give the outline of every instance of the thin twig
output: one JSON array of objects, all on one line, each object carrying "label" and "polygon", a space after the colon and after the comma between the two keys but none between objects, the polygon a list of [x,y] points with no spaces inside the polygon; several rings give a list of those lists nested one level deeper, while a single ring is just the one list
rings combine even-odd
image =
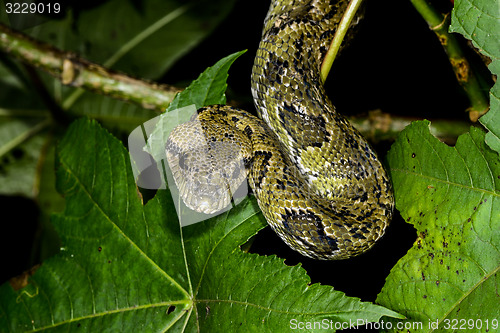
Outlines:
[{"label": "thin twig", "polygon": [[[375,144],[383,141],[390,142],[395,140],[401,131],[413,121],[422,120],[417,118],[396,116],[383,112],[379,110],[371,111],[367,115],[352,117],[349,118],[350,121],[370,142]],[[444,119],[429,119],[431,122],[431,133],[442,141],[450,145],[454,145],[459,136],[469,131],[471,125],[468,121]]]},{"label": "thin twig", "polygon": [[332,65],[341,46],[343,40],[358,9],[362,2],[362,0],[351,0],[335,32],[335,34],[321,66],[321,79],[324,84],[328,75],[331,69]]},{"label": "thin twig", "polygon": [[426,0],[411,0],[412,4],[428,24],[430,28],[436,35],[439,41],[445,50],[456,76],[457,80],[467,94],[471,105],[468,109],[470,119],[475,122],[481,114],[486,113],[489,108],[488,95],[488,91],[483,89],[476,75],[472,69],[455,35],[448,32],[450,21],[449,15],[444,15],[439,12]]},{"label": "thin twig", "polygon": [[0,24],[0,50],[10,54],[23,62],[47,72],[67,85],[84,88],[97,93],[138,104],[144,108],[162,111],[168,106],[175,95],[179,90],[173,87],[137,79],[108,69],[81,58],[70,52],[62,51],[48,44],[37,41],[21,33],[12,30],[4,24]]}]

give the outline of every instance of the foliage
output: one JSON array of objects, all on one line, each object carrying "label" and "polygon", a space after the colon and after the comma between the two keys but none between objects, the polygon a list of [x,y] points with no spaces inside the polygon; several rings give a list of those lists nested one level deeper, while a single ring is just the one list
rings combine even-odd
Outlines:
[{"label": "foliage", "polygon": [[[453,330],[453,323],[460,323],[455,328],[467,323],[464,327],[483,332],[497,330],[500,313],[499,277],[500,263],[500,178],[499,139],[500,119],[499,86],[497,82],[490,92],[490,111],[480,120],[490,132],[486,133],[479,129],[471,128],[470,132],[459,137],[455,147],[448,147],[429,134],[429,122],[416,122],[409,126],[401,133],[388,154],[388,159],[395,190],[397,208],[405,219],[417,228],[418,236],[412,248],[393,268],[376,302],[406,315],[408,322],[423,323],[422,327],[404,332],[417,331],[428,332],[434,329]],[[493,59],[489,67],[493,74],[499,74],[500,41],[497,37],[500,33],[500,7],[498,2],[456,0],[453,12],[451,30],[465,34],[480,51]],[[492,326],[492,320],[496,320],[496,327]],[[430,323],[437,325],[431,328]]]},{"label": "foliage", "polygon": [[227,86],[228,71],[232,63],[241,55],[247,51],[241,51],[230,55],[220,60],[213,66],[208,68],[182,92],[176,95],[174,99],[167,109],[166,112],[159,116],[155,128],[149,136],[146,149],[155,161],[160,161],[157,169],[161,170],[161,160],[165,158],[165,144],[171,131],[179,124],[188,121],[192,114],[188,112],[170,112],[173,111],[182,111],[181,108],[192,106],[194,112],[204,106],[216,104],[226,104],[226,97],[225,93]]},{"label": "foliage", "polygon": [[[450,28],[451,31],[460,33],[470,40],[479,51],[488,57],[491,61],[489,68],[492,74],[497,76],[500,75],[500,4],[496,1],[475,0],[469,1],[461,0],[457,0],[452,15],[452,24]],[[481,118],[481,123],[490,131],[486,137],[489,147],[500,153],[500,124],[497,120],[500,116],[500,85],[497,81],[494,86],[490,91],[490,112]]]},{"label": "foliage", "polygon": [[[58,147],[57,155],[50,155],[53,134],[47,131],[48,114],[40,98],[26,98],[33,87],[25,69],[3,56],[0,65],[0,113],[5,118],[0,122],[1,190],[4,194],[21,193],[33,197],[33,188],[46,188],[33,176],[49,180],[53,167],[43,162],[57,160],[57,188],[66,200],[65,212],[52,217],[62,241],[61,252],[43,263],[32,277],[25,276],[0,286],[0,331],[67,330],[82,328],[88,331],[164,331],[168,329],[179,331],[289,331],[290,320],[346,322],[362,318],[377,322],[383,316],[391,317],[387,331],[397,331],[397,323],[422,323],[422,327],[405,327],[404,332],[429,332],[437,330],[429,324],[436,323],[443,332],[455,321],[474,321],[474,331],[495,331],[493,320],[500,319],[499,273],[500,261],[500,158],[500,89],[497,82],[490,92],[490,111],[479,120],[488,131],[474,128],[459,138],[455,147],[448,147],[429,134],[429,122],[415,122],[403,131],[393,145],[387,158],[395,190],[397,208],[405,220],[416,228],[416,241],[406,255],[393,267],[375,304],[360,301],[330,287],[313,284],[300,266],[288,267],[275,256],[266,257],[242,252],[239,247],[266,225],[253,200],[247,199],[233,210],[210,220],[184,228],[179,227],[172,201],[165,191],[160,191],[147,204],[143,204],[135,186],[126,151],[119,141],[95,122],[83,119],[72,124]],[[112,0],[79,16],[68,15],[31,29],[29,34],[65,49],[70,49],[92,60],[138,76],[156,79],[211,29],[225,14],[207,15],[174,1],[150,0],[137,4]],[[455,0],[451,30],[462,34],[492,60],[489,69],[495,75],[500,74],[500,7],[497,0]],[[68,106],[71,113],[98,119],[109,128],[130,129],[155,115],[124,103],[86,93],[81,95],[42,75],[43,81],[58,104]],[[192,104],[196,94],[215,91],[216,102],[224,101],[226,73],[235,55],[209,75],[205,72],[193,86],[175,100],[172,108]],[[169,33],[168,14],[178,13],[179,26],[194,28],[185,35]],[[53,203],[55,194],[47,189],[37,199]],[[118,29],[120,17],[130,17],[130,22]],[[81,23],[90,20],[99,22],[98,29]],[[158,52],[144,53],[140,50],[156,48]],[[201,97],[200,105],[214,101]],[[396,312],[403,314],[407,320],[403,322]]]},{"label": "foliage", "polygon": [[344,322],[355,321],[360,317],[370,321],[377,321],[383,316],[400,316],[388,309],[348,297],[328,286],[312,285],[304,270],[299,267],[289,267],[276,257],[265,257],[242,252],[239,247],[266,224],[254,200],[248,199],[228,213],[198,224],[183,228],[179,225],[171,198],[162,190],[143,207],[137,192],[126,149],[117,140],[94,122],[80,120],[73,124],[58,147],[58,166],[57,181],[58,189],[67,199],[64,213],[56,215],[53,221],[62,239],[61,253],[45,262],[23,289],[14,291],[9,283],[1,287],[0,307],[2,311],[0,326],[12,331],[29,330],[71,330],[76,328],[103,331],[126,330],[164,331],[168,329],[185,331],[244,330],[271,332],[288,328],[291,320]]},{"label": "foliage", "polygon": [[[156,79],[162,76],[176,61],[208,35],[229,12],[234,1],[197,1],[181,2],[174,0],[149,0],[140,2],[111,0],[74,15],[69,7],[61,6],[68,11],[62,18],[49,20],[44,23],[25,30],[30,36],[49,43],[63,50],[72,51],[89,60],[138,77]],[[40,142],[51,145],[51,138],[47,134],[49,113],[43,100],[32,92],[40,89],[31,83],[31,78],[21,65],[8,60],[0,62],[0,116],[2,116],[0,138],[0,156],[6,155],[7,159],[0,162],[0,167],[5,167],[6,171],[0,175],[0,194],[22,194],[32,198],[39,190],[40,180],[49,175],[37,173],[36,162],[45,163],[45,151],[39,148]],[[56,80],[42,73],[41,77],[51,99],[71,115],[84,115],[101,121],[111,129],[129,130],[155,116],[154,112],[116,100],[64,86]],[[12,156],[12,150],[7,148],[15,144],[22,157]],[[22,187],[18,187],[17,174],[22,174],[26,179]],[[0,22],[9,22],[2,5],[2,14]],[[2,129],[12,127],[8,133]],[[26,15],[27,20],[34,19]]]},{"label": "foliage", "polygon": [[423,333],[428,331],[428,323],[437,321],[442,329],[452,320],[493,320],[500,315],[498,288],[500,264],[500,161],[497,153],[488,148],[484,141],[485,133],[477,128],[459,138],[455,147],[448,147],[432,136],[429,131],[429,122],[414,122],[401,133],[396,143],[392,146],[388,156],[396,197],[397,208],[405,219],[417,228],[418,236],[412,249],[393,268],[376,302],[405,314],[408,320],[424,323]]}]

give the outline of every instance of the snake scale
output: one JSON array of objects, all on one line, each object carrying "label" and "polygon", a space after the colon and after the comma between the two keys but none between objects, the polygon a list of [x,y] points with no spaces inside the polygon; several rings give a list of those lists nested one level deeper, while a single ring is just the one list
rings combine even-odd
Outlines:
[{"label": "snake scale", "polygon": [[381,162],[365,139],[334,107],[325,92],[319,75],[322,60],[333,37],[336,28],[347,6],[347,0],[273,0],[265,20],[263,34],[254,63],[251,79],[252,94],[260,119],[245,111],[228,106],[216,105],[202,108],[189,122],[179,125],[170,135],[166,145],[167,159],[184,202],[188,207],[207,213],[215,212],[230,203],[231,195],[247,177],[262,212],[271,227],[291,248],[308,257],[327,260],[350,258],[366,251],[382,236],[392,217],[394,202],[391,184]]}]

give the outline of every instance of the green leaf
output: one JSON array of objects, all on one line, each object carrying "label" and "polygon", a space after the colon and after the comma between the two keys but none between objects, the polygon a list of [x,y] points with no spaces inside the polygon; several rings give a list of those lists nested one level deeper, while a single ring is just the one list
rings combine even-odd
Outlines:
[{"label": "green leaf", "polygon": [[[488,67],[493,75],[500,76],[500,4],[498,0],[456,0],[454,6],[450,31],[460,33],[473,42],[474,46],[478,48],[480,52],[488,56],[492,61]],[[479,120],[490,132],[486,134],[486,142],[492,149],[500,153],[500,124],[497,120],[500,116],[500,83],[497,81],[490,91],[490,111]]]},{"label": "green leaf", "polygon": [[225,93],[227,86],[228,71],[233,62],[241,55],[247,51],[243,50],[232,54],[220,60],[213,66],[208,68],[182,92],[177,95],[167,109],[167,112],[183,107],[195,104],[197,109],[207,105],[222,104],[226,104],[226,98]]},{"label": "green leaf", "polygon": [[153,157],[155,161],[160,161],[165,158],[165,144],[171,131],[178,125],[189,120],[192,115],[200,108],[206,106],[216,104],[226,104],[226,99],[225,92],[227,88],[227,81],[229,68],[238,57],[247,51],[243,50],[232,54],[219,60],[216,64],[208,68],[184,90],[176,95],[176,96],[165,112],[157,118],[157,122],[153,130],[149,136],[146,149]]},{"label": "green leaf", "polygon": [[[111,0],[85,10],[80,10],[76,16],[67,5],[61,5],[68,14],[61,19],[51,19],[44,23],[24,31],[31,36],[61,49],[78,53],[78,55],[98,63],[105,64],[128,74],[148,78],[156,78],[161,76],[179,59],[213,31],[216,26],[227,16],[235,1],[197,1],[181,2],[174,0],[147,0],[142,2]],[[22,159],[9,153],[0,163],[0,194],[21,194],[32,198],[38,192],[35,171],[44,162],[40,147],[48,142],[46,136],[33,138],[28,142],[14,140],[38,130],[37,126],[48,114],[46,106],[41,103],[38,95],[30,84],[21,66],[6,56],[0,56],[0,85],[0,116],[6,116],[0,120],[0,157],[7,149],[22,153]],[[148,110],[103,96],[86,92],[71,107],[72,113],[98,119],[111,130],[130,131],[135,127],[157,115],[154,111]],[[51,77],[42,73],[41,77],[47,89],[51,91],[53,99],[60,104],[69,96],[74,96],[75,88],[66,87]],[[1,11],[0,21],[5,22],[9,21],[5,11]],[[32,21],[32,17],[26,14],[26,21]]]},{"label": "green leaf", "polygon": [[39,191],[36,187],[35,176],[39,159],[43,156],[43,148],[46,142],[46,134],[44,130],[50,123],[47,112],[41,108],[37,95],[26,98],[30,85],[26,83],[23,72],[16,63],[7,58],[0,55],[0,156],[0,194],[15,195],[22,195],[26,197],[32,197]]},{"label": "green leaf", "polygon": [[70,331],[78,328],[87,331],[153,331],[179,330],[192,332],[233,331],[243,328],[247,331],[290,331],[290,320],[307,321],[331,320],[344,322],[355,321],[360,318],[375,322],[382,316],[399,316],[395,313],[382,307],[350,298],[328,286],[310,285],[310,281],[302,268],[285,266],[281,259],[242,252],[239,247],[266,224],[253,200],[246,200],[234,210],[207,221],[181,229],[177,220],[172,202],[166,191],[161,191],[143,207],[133,179],[127,152],[120,142],[93,121],[80,120],[72,124],[59,146],[57,179],[59,191],[67,198],[65,212],[54,216],[53,222],[61,238],[62,246],[59,254],[43,263],[24,288],[16,291],[7,283],[0,287],[0,330],[5,331]]},{"label": "green leaf", "polygon": [[[184,264],[179,237],[173,237],[179,229],[170,230],[166,222],[169,214],[176,214],[162,206],[166,200],[155,199],[143,208],[131,175],[128,156],[123,146],[114,138],[94,123],[85,120],[76,122],[69,130],[58,151],[58,189],[67,197],[65,213],[53,217],[53,223],[60,235],[63,246],[60,253],[43,264],[25,289],[15,292],[6,284],[2,286],[2,314],[0,318],[0,326],[13,331],[41,329],[66,329],[80,327],[89,329],[89,325],[96,325],[110,330],[126,323],[132,327],[138,321],[145,325],[143,329],[160,330],[183,314],[182,310],[192,304],[188,296],[186,278],[182,273]],[[162,321],[151,321],[147,318],[161,313]],[[166,314],[172,303],[176,310]],[[19,311],[17,315],[10,311]]]},{"label": "green leaf", "polygon": [[[170,112],[165,112],[153,120],[157,122],[156,123],[147,140],[144,150],[150,154],[157,163],[159,170],[162,170],[161,161],[166,158],[165,149],[165,144],[167,141],[170,134],[175,127],[182,123],[189,121],[191,117],[197,113],[197,110],[193,103],[190,105],[176,109]],[[164,176],[160,173],[162,178]]]},{"label": "green leaf", "polygon": [[[497,81],[494,85],[490,91],[490,110],[483,116],[479,120],[489,131],[486,135],[486,141],[490,148],[500,153],[500,85],[497,79]],[[500,53],[496,59],[488,66],[491,72],[498,77],[500,76]],[[497,37],[500,36],[500,27],[497,31]]]},{"label": "green leaf", "polygon": [[472,40],[475,46],[483,53],[493,59],[498,60],[500,57],[500,41],[498,37],[500,26],[500,7],[498,1],[482,0],[455,0],[452,15],[451,32],[457,32]]},{"label": "green leaf", "polygon": [[378,303],[404,314],[409,321],[423,323],[423,328],[415,331],[430,332],[429,322],[438,322],[441,330],[453,320],[482,320],[483,326],[479,331],[486,332],[486,320],[498,319],[500,314],[500,297],[498,292],[500,285],[500,157],[485,144],[485,132],[472,127],[470,132],[459,137],[455,147],[450,147],[440,142],[429,133],[429,121],[412,122],[400,135],[388,154],[388,159],[396,197],[396,206],[403,217],[417,229],[418,236],[413,246],[391,271],[382,290],[377,299]]},{"label": "green leaf", "polygon": [[144,109],[139,106],[122,101],[99,95],[88,92],[84,92],[82,96],[71,108],[71,112],[97,120],[101,123],[108,129],[112,131],[118,131],[128,133],[144,122],[158,115],[157,111]]},{"label": "green leaf", "polygon": [[37,162],[42,154],[44,145],[46,141],[46,133],[35,135],[47,127],[47,122],[43,118],[35,119],[12,119],[8,117],[0,118],[0,193],[10,195],[21,195],[32,198],[37,191],[35,179],[37,168]]}]

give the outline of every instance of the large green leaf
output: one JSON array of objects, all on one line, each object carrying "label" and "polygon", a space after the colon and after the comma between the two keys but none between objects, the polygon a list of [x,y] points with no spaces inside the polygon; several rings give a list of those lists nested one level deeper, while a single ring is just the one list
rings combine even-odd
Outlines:
[{"label": "large green leaf", "polygon": [[[450,28],[451,31],[460,33],[473,42],[473,43],[481,52],[492,59],[489,68],[493,75],[500,76],[500,2],[497,0],[456,0],[452,14],[452,22]],[[500,116],[500,85],[497,81],[490,91],[490,111],[480,119],[481,123],[490,131],[486,136],[486,140],[489,146],[500,153],[500,124],[497,120]]]},{"label": "large green leaf", "polygon": [[469,319],[483,323],[481,330],[476,325],[474,331],[486,332],[487,321],[492,332],[492,321],[500,319],[500,273],[500,160],[498,155],[485,144],[485,132],[472,127],[470,132],[459,137],[455,147],[450,147],[438,141],[429,131],[429,121],[413,122],[402,132],[388,154],[388,159],[396,197],[396,206],[403,217],[417,229],[418,236],[413,246],[391,271],[382,290],[377,299],[378,303],[404,314],[410,322],[424,323],[421,329],[405,329],[404,332],[432,332],[429,322],[438,323],[440,329],[445,329],[456,320],[461,324]]},{"label": "large green leaf", "polygon": [[195,104],[196,109],[209,105],[218,104],[226,104],[226,99],[225,92],[227,88],[226,82],[228,77],[228,71],[230,67],[237,58],[247,51],[243,50],[232,54],[220,60],[213,66],[208,68],[182,92],[177,95],[169,106],[167,112],[183,107]]},{"label": "large green leaf", "polygon": [[61,253],[43,263],[24,289],[14,290],[8,282],[0,287],[0,331],[70,331],[77,328],[89,331],[164,331],[170,328],[185,331],[288,331],[292,320],[303,321],[348,322],[361,318],[376,322],[383,316],[398,316],[393,312],[382,307],[350,298],[328,286],[313,285],[301,267],[289,267],[276,257],[263,257],[242,252],[239,247],[266,224],[252,199],[246,200],[235,209],[216,218],[181,229],[168,193],[161,191],[143,207],[133,179],[127,152],[120,142],[93,121],[79,120],[70,127],[58,150],[58,188],[67,200],[64,213],[55,216],[53,222],[62,240]]}]

